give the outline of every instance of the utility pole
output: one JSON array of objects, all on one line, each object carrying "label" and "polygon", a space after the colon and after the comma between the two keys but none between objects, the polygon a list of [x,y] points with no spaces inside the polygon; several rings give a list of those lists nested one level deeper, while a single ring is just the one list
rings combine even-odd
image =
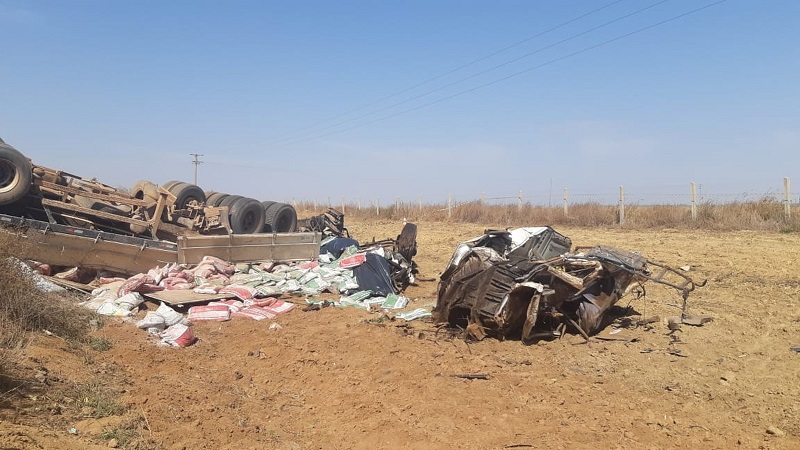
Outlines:
[{"label": "utility pole", "polygon": [[198,159],[204,154],[190,153],[191,156],[194,156],[194,160],[192,162],[194,165],[194,185],[197,185],[197,179],[198,165],[202,163],[204,163]]}]

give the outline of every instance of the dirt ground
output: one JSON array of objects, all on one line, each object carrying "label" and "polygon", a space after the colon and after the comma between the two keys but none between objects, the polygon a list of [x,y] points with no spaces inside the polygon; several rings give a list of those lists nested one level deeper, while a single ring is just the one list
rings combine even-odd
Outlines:
[{"label": "dirt ground", "polygon": [[[295,310],[272,321],[237,320],[194,325],[199,343],[184,349],[158,347],[130,323],[110,319],[93,335],[111,340],[112,349],[81,356],[56,337],[41,336],[27,352],[32,369],[45,370],[50,385],[95,381],[120,394],[127,413],[98,420],[83,418],[68,405],[81,400],[27,395],[11,409],[0,410],[0,449],[108,448],[110,433],[102,433],[135,416],[143,435],[128,448],[202,449],[465,449],[539,448],[543,449],[800,448],[800,354],[789,349],[800,344],[800,235],[756,232],[640,231],[559,228],[579,246],[602,244],[641,253],[650,259],[674,266],[690,266],[690,276],[709,283],[690,295],[690,313],[711,315],[714,320],[701,327],[682,326],[675,345],[664,322],[626,329],[612,336],[628,340],[585,340],[576,335],[528,346],[516,341],[487,340],[470,344],[423,321],[375,321],[376,315],[354,309]],[[436,281],[458,242],[481,234],[486,226],[419,222],[420,282],[405,293],[412,300],[408,308],[432,306],[436,300]],[[631,302],[635,318],[675,315],[679,293],[649,282],[646,298]],[[402,223],[349,224],[351,234],[362,242],[396,236]],[[456,374],[487,374],[489,379],[462,379]],[[680,348],[682,357],[669,353],[670,348]],[[268,329],[276,321],[281,329]]]}]

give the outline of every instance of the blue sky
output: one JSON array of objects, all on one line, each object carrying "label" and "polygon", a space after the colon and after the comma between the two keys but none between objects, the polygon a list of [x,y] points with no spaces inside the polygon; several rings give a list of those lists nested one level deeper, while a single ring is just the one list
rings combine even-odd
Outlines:
[{"label": "blue sky", "polygon": [[194,179],[190,153],[202,153],[197,184],[203,188],[264,199],[381,202],[407,201],[444,202],[450,193],[456,201],[518,195],[535,204],[560,203],[562,189],[567,186],[572,201],[613,201],[623,185],[629,202],[685,202],[692,180],[710,200],[733,200],[782,192],[783,177],[790,177],[800,192],[800,2],[789,0],[732,0],[656,25],[714,2],[701,0],[401,1],[38,1],[0,0],[0,137],[37,163],[126,188],[143,178],[156,182]]}]

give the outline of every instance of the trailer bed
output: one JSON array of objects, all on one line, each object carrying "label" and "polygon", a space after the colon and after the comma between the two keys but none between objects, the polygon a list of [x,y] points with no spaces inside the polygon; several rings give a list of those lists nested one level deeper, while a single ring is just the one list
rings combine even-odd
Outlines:
[{"label": "trailer bed", "polygon": [[179,236],[179,243],[135,237],[7,215],[0,213],[0,226],[3,232],[15,234],[25,241],[19,258],[34,260],[57,266],[83,267],[126,274],[142,273],[152,268],[170,263],[196,264],[206,255],[216,256],[233,263],[245,262],[311,260],[318,258],[321,232],[210,236]]}]

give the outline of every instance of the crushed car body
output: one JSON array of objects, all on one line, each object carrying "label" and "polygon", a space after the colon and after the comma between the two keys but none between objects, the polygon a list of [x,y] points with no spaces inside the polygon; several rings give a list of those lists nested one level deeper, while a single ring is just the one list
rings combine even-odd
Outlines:
[{"label": "crushed car body", "polygon": [[684,313],[689,293],[697,286],[689,277],[665,265],[650,261],[636,253],[600,246],[572,251],[572,240],[549,227],[527,227],[507,230],[486,230],[485,234],[458,245],[448,265],[441,275],[438,290],[437,304],[432,314],[437,323],[463,328],[471,338],[480,339],[489,336],[501,339],[518,338],[527,343],[541,339],[560,337],[570,325],[587,339],[607,325],[607,313],[621,298],[635,290],[642,296],[645,290],[637,288],[647,281],[654,281],[677,289],[682,293]]}]

